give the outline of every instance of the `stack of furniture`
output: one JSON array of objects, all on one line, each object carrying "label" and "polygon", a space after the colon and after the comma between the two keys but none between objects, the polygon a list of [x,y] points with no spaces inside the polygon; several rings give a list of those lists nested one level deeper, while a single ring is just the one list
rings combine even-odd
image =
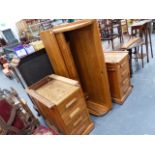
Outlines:
[{"label": "stack of furniture", "polygon": [[103,51],[100,39],[98,26],[96,20],[83,20],[75,22],[58,26],[50,30],[45,31],[41,32],[41,38],[43,42],[48,55],[54,70],[55,74],[79,81],[83,89],[89,112],[97,116],[105,114],[112,108],[112,104],[106,67],[104,59]]},{"label": "stack of furniture", "polygon": [[40,81],[31,86],[27,90],[27,91],[31,97],[32,97],[40,111],[46,120],[55,125],[60,131],[61,132],[65,134],[88,134],[93,128],[93,124],[90,118],[86,105],[83,93],[78,82],[73,80],[71,80],[54,74],[44,78]]},{"label": "stack of furniture", "polygon": [[121,104],[122,104],[130,93],[132,89],[131,83],[130,81],[130,77],[129,60],[128,53],[123,52],[119,51],[120,52],[114,51],[116,52],[108,52],[104,53],[106,65],[107,66],[107,70],[108,74],[110,87],[111,93],[112,98],[114,102]]}]

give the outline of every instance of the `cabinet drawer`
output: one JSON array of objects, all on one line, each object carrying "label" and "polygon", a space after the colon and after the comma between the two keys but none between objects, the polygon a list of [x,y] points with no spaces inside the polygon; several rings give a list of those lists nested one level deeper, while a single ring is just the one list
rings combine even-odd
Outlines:
[{"label": "cabinet drawer", "polygon": [[130,80],[128,76],[122,83],[121,86],[122,84],[121,90],[122,88],[122,94],[125,94],[127,91],[130,85]]},{"label": "cabinet drawer", "polygon": [[121,71],[128,70],[129,66],[129,62],[127,58],[125,58],[121,63],[120,65]]},{"label": "cabinet drawer", "polygon": [[62,114],[68,110],[68,109],[72,108],[77,104],[80,97],[82,97],[82,92],[80,90],[79,88],[79,90],[75,92],[71,95],[64,101],[62,102],[64,103],[59,104],[57,107],[59,112]]},{"label": "cabinet drawer", "polygon": [[65,124],[67,125],[72,122],[73,122],[76,117],[80,114],[81,114],[81,113],[85,108],[86,110],[85,102],[83,98],[80,98],[77,102],[76,100],[76,104],[72,107],[65,111],[62,115],[62,119],[63,119]]},{"label": "cabinet drawer", "polygon": [[127,68],[125,69],[120,72],[121,80],[122,81],[129,77],[130,76],[129,69]]},{"label": "cabinet drawer", "polygon": [[84,110],[76,116],[71,122],[72,123],[69,123],[67,128],[72,132],[72,131],[77,129],[81,127],[82,126],[84,121],[89,119],[89,115],[87,110]]},{"label": "cabinet drawer", "polygon": [[73,135],[78,135],[82,134],[83,131],[87,128],[88,128],[88,127],[90,124],[91,123],[89,119],[85,120],[84,119],[81,123],[81,125],[74,129],[71,133]]}]

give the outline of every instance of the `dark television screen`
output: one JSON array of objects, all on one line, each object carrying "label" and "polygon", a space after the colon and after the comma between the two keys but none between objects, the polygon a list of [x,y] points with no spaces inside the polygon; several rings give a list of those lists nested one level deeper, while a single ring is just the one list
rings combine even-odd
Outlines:
[{"label": "dark television screen", "polygon": [[36,52],[33,53],[21,59],[19,66],[18,64],[18,69],[22,77],[27,85],[28,86],[29,86],[40,80],[46,76],[51,74],[55,72],[53,70],[51,64],[47,55],[45,49],[41,49],[40,51]]}]

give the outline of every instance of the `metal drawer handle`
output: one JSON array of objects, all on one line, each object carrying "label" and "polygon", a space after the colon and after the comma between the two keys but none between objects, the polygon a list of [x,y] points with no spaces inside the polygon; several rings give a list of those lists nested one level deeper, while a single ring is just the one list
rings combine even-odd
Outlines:
[{"label": "metal drawer handle", "polygon": [[67,103],[65,107],[66,109],[73,105],[77,100],[77,98],[73,98],[69,103]]},{"label": "metal drawer handle", "polygon": [[80,112],[80,108],[79,107],[77,108],[69,115],[71,119],[72,118],[76,115],[76,114]]},{"label": "metal drawer handle", "polygon": [[73,124],[74,128],[77,124],[79,124],[83,117],[81,115]]}]

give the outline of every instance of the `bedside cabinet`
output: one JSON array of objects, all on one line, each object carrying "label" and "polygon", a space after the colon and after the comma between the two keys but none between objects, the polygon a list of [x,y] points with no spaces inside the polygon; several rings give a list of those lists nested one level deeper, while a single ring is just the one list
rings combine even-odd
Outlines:
[{"label": "bedside cabinet", "polygon": [[28,94],[34,99],[35,103],[38,108],[40,112],[46,120],[55,125],[59,130],[61,132],[64,134],[87,134],[92,130],[94,126],[92,121],[91,120],[88,112],[83,94],[83,93],[78,82],[73,80],[72,80],[59,76],[53,74],[53,75],[48,76],[31,86],[27,89]]},{"label": "bedside cabinet", "polygon": [[130,80],[130,75],[129,62],[128,53],[118,52],[118,54],[116,50],[116,52],[108,52],[104,53],[105,59],[106,64],[107,68],[108,75],[110,87],[111,95],[114,102],[121,104],[123,103],[130,93],[132,89],[131,83]]}]

